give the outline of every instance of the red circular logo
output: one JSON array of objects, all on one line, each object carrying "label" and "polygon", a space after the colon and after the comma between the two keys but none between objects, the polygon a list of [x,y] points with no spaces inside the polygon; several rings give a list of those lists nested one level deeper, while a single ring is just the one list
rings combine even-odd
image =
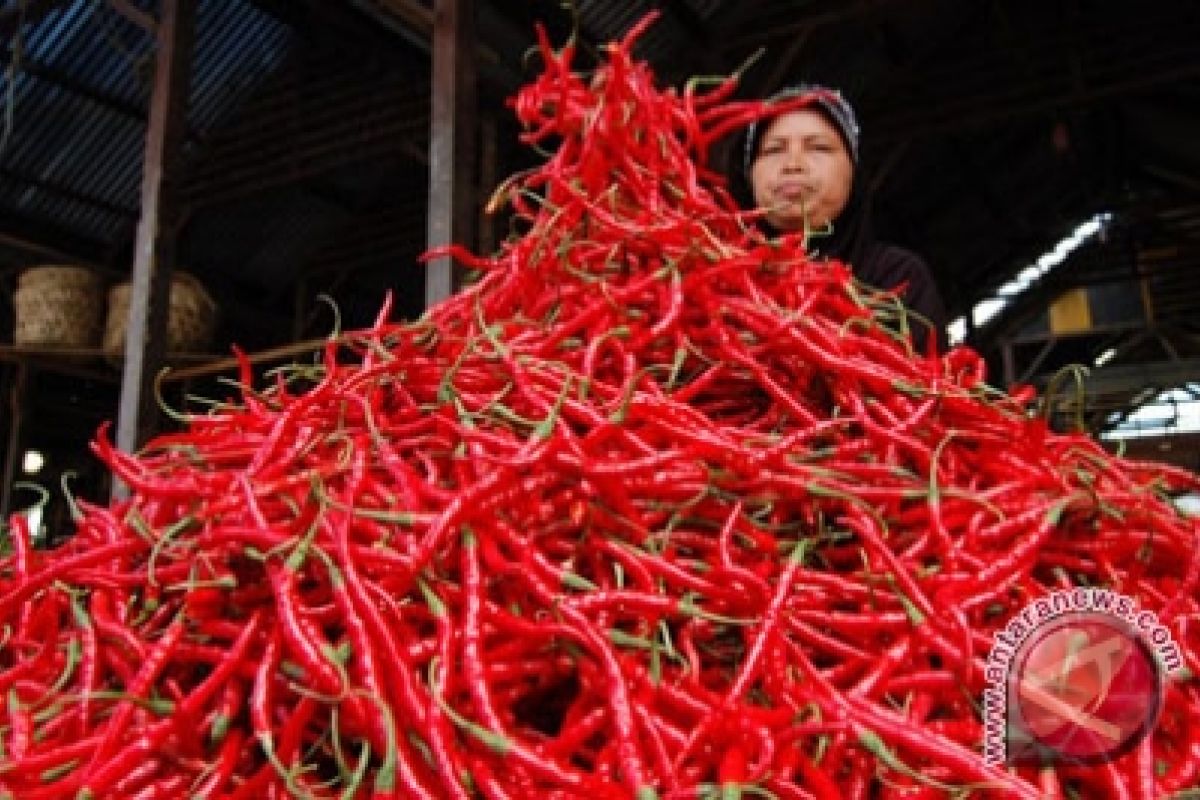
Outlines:
[{"label": "red circular logo", "polygon": [[1153,654],[1136,632],[1121,620],[1103,614],[1089,613],[1058,618],[1035,631],[1016,654],[1009,680],[1010,711],[1009,730],[1010,743],[1028,755],[1051,756],[1080,763],[1094,763],[1114,759],[1137,744],[1151,730],[1161,708],[1162,674]]}]

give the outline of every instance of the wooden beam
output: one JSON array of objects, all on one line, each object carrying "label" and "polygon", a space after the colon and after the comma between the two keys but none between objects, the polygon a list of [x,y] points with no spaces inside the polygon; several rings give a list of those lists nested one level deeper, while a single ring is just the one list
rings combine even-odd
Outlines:
[{"label": "wooden beam", "polygon": [[[518,29],[511,21],[511,17],[503,11],[493,8],[493,4],[485,3],[478,7],[472,2],[471,15],[477,18],[472,27],[486,32],[488,41],[475,40],[473,56],[477,64],[486,64],[488,69],[479,71],[480,80],[503,95],[511,94],[525,82],[525,76],[506,60],[505,53],[521,52],[531,44],[531,30]],[[419,50],[426,53],[431,51],[437,11],[416,0],[347,0],[351,5],[377,22],[381,27],[398,35]]]},{"label": "wooden beam", "polygon": [[[178,182],[190,79],[196,0],[163,0],[158,28],[155,74],[146,139],[142,181],[141,217],[137,231],[116,439],[117,447],[131,453],[141,446],[157,428],[158,417],[153,384],[164,359],[171,272],[174,266],[177,226],[179,219]],[[125,490],[114,487],[118,495]]]},{"label": "wooden beam", "polygon": [[157,34],[157,22],[152,15],[136,7],[128,0],[108,0],[115,11],[154,38]]},{"label": "wooden beam", "polygon": [[[454,243],[472,246],[473,225],[471,203],[474,193],[474,182],[471,169],[474,163],[475,135],[474,57],[473,32],[474,0],[435,0],[434,9],[432,90],[431,101],[429,196],[427,227],[427,245],[433,247]],[[429,307],[450,296],[453,290],[453,267],[451,259],[444,257],[430,262],[426,267],[425,306]]]},{"label": "wooden beam", "polygon": [[[331,341],[330,337],[322,337],[296,342],[245,355],[244,360],[253,365],[269,362],[293,359],[298,356],[321,352]],[[227,357],[202,364],[186,367],[172,368],[163,372],[161,379],[162,383],[179,382],[219,374],[223,372],[237,373],[243,360],[236,357]],[[344,334],[333,339],[338,345],[356,342],[354,335]]]},{"label": "wooden beam", "polygon": [[6,208],[0,224],[0,240],[39,258],[47,257],[60,261],[98,266],[104,263],[107,243],[83,236],[64,228]]},{"label": "wooden beam", "polygon": [[428,50],[430,40],[434,25],[435,12],[412,0],[348,0],[351,5],[390,31],[399,36],[418,49]]},{"label": "wooden beam", "polygon": [[[1163,390],[1194,382],[1200,379],[1200,357],[1177,360],[1110,365],[1089,371],[1084,378],[1084,389],[1090,395],[1136,393],[1148,387]],[[1051,376],[1043,375],[1034,379],[1038,384],[1048,382]]]},{"label": "wooden beam", "polygon": [[379,0],[379,5],[383,6],[389,13],[393,14],[419,33],[426,39],[430,39],[434,25],[434,13],[423,5],[413,0]]}]

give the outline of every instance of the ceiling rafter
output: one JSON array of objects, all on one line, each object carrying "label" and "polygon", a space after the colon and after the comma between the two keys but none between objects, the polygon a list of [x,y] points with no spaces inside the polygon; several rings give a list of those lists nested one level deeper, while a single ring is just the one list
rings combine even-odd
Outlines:
[{"label": "ceiling rafter", "polygon": [[186,192],[193,207],[208,206],[310,179],[342,166],[374,159],[406,158],[417,163],[427,162],[428,99],[399,63],[366,64],[349,62],[332,52],[312,60],[294,59],[280,71],[273,83],[245,105],[238,117],[211,134],[193,160],[185,180]]},{"label": "ceiling rafter", "polygon": [[45,82],[71,94],[85,99],[117,114],[144,124],[146,120],[146,113],[143,107],[91,86],[26,54],[18,58],[11,47],[3,47],[0,52],[5,68],[12,68],[25,75]]},{"label": "ceiling rafter", "polygon": [[21,173],[9,167],[0,167],[0,178],[19,185],[51,194],[57,197],[81,204],[118,216],[133,219],[138,217],[138,210],[120,205],[77,190],[63,183]]},{"label": "ceiling rafter", "polygon": [[67,230],[60,226],[16,211],[6,210],[0,223],[0,241],[24,252],[36,259],[48,257],[63,261],[95,265],[106,264],[109,247],[107,243]]},{"label": "ceiling rafter", "polygon": [[[903,106],[875,110],[876,141],[941,134],[988,125],[1063,107],[1079,107],[1200,76],[1200,61],[1193,54],[1173,53],[1165,56],[1152,56],[1142,61],[1113,64],[1106,75],[1093,77],[1090,86],[1082,91],[1067,87],[1046,92],[1040,87],[1028,86],[1021,92],[987,93],[967,90],[957,96],[947,94],[933,113],[917,112]],[[987,80],[980,80],[971,86],[987,85]]]},{"label": "ceiling rafter", "polygon": [[[1131,282],[1145,284],[1153,323],[1164,323],[1191,319],[1200,297],[1200,287],[1194,280],[1195,271],[1200,270],[1200,249],[1162,253],[1144,249],[1135,251],[1129,242],[1128,249],[1121,244],[1083,248],[1042,281],[1021,295],[997,316],[978,336],[978,341],[985,342],[1017,341],[1016,333],[1064,291],[1072,287]],[[1123,242],[1128,233],[1110,233],[1110,241],[1119,237]]]},{"label": "ceiling rafter", "polygon": [[220,162],[188,180],[186,192],[193,207],[210,205],[258,193],[266,189],[292,184],[314,176],[323,175],[338,167],[392,157],[413,160],[413,155],[405,145],[423,134],[428,124],[418,116],[392,112],[382,115],[364,125],[360,119],[334,128],[282,140],[268,151],[261,151],[238,163]]}]

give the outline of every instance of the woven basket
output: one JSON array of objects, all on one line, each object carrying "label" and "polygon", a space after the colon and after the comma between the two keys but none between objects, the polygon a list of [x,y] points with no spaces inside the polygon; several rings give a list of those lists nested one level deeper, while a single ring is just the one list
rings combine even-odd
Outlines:
[{"label": "woven basket", "polygon": [[103,282],[100,276],[87,268],[63,265],[48,265],[27,269],[20,275],[14,298],[15,323],[13,340],[16,345],[88,348],[98,345],[104,317]]},{"label": "woven basket", "polygon": [[[172,276],[168,315],[167,354],[181,354],[203,352],[211,347],[217,320],[217,306],[200,282],[191,274],[175,271]],[[119,358],[123,354],[130,306],[131,286],[128,281],[111,286],[108,295],[108,312],[104,328],[103,347],[109,357]]]}]

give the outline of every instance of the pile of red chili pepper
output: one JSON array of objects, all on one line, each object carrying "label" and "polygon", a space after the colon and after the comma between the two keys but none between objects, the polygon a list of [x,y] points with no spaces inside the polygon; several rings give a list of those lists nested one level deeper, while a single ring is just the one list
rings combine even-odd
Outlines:
[{"label": "pile of red chili pepper", "polygon": [[[451,251],[479,273],[478,281],[413,324],[380,323],[330,344],[321,365],[283,369],[257,389],[246,365],[241,393],[131,455],[115,450],[102,430],[94,449],[132,494],[107,506],[80,504],[74,536],[56,551],[30,550],[22,516],[10,520],[11,552],[0,561],[0,795],[25,800],[92,797],[673,798],[1165,797],[1200,782],[1199,530],[1170,499],[1199,485],[1193,474],[1112,457],[1084,435],[1053,433],[1022,398],[989,389],[975,352],[914,353],[895,297],[858,285],[844,265],[810,262],[799,237],[768,241],[703,164],[711,143],[765,112],[762,104],[730,101],[734,80],[661,91],[630,49],[648,18],[586,75],[543,39],[544,72],[514,99],[528,141],[551,152],[540,167],[507,181],[495,199],[511,205],[518,232],[490,258]],[[1109,764],[997,767],[983,761],[980,702],[993,635],[1032,600],[1071,586],[1104,586],[1133,598],[1171,631],[1188,669],[1166,680],[1162,719],[1140,746]]]}]

